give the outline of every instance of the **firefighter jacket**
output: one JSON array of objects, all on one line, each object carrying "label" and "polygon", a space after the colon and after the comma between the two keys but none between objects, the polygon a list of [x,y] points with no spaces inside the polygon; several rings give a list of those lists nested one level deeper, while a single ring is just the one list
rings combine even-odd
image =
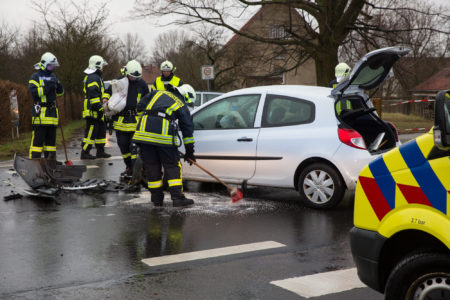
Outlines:
[{"label": "firefighter jacket", "polygon": [[173,87],[177,87],[183,85],[183,83],[180,78],[171,73],[169,77],[160,76],[156,78],[156,79],[152,86],[152,91],[157,90],[166,90],[173,91]]},{"label": "firefighter jacket", "polygon": [[185,145],[194,143],[193,130],[193,125],[189,110],[182,99],[184,98],[178,92],[160,91],[153,91],[147,95],[138,103],[137,107],[138,111],[145,111],[139,122],[133,137],[134,143],[146,143],[161,146],[179,146],[181,142],[178,136],[178,125],[182,133],[183,141]]},{"label": "firefighter jacket", "polygon": [[105,89],[102,77],[101,78],[102,73],[100,70],[96,70],[94,73],[86,74],[83,81],[83,89],[85,96],[83,107],[82,118],[91,118],[104,120],[102,101],[104,99],[109,99],[111,94],[111,88]]},{"label": "firefighter jacket", "polygon": [[34,103],[32,111],[32,125],[54,126],[58,126],[58,110],[56,107],[56,97],[62,96],[65,93],[62,85],[57,78],[52,72],[44,70],[41,65],[41,69],[32,75],[29,81],[29,87]]},{"label": "firefighter jacket", "polygon": [[149,89],[147,83],[141,78],[134,80],[129,80],[129,84],[127,94],[126,105],[124,109],[119,113],[113,117],[113,121],[114,129],[116,130],[128,132],[135,132],[136,128],[139,118],[139,116],[136,110],[136,107],[143,97],[149,93]]}]

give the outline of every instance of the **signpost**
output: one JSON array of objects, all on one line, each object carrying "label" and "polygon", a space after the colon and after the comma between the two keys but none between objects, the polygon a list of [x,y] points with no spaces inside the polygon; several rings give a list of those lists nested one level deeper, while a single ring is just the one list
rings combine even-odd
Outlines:
[{"label": "signpost", "polygon": [[201,66],[201,76],[202,80],[207,80],[207,90],[209,91],[210,89],[209,84],[209,80],[214,79],[214,66],[210,65],[203,65],[205,66]]}]

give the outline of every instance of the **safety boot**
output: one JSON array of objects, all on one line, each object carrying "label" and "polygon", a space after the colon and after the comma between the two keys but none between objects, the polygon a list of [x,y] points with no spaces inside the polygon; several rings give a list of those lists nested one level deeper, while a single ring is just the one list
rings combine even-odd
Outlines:
[{"label": "safety boot", "polygon": [[186,198],[184,197],[185,198],[174,199],[173,202],[173,207],[179,207],[188,206],[194,204],[194,201],[191,199]]},{"label": "safety boot", "polygon": [[106,153],[104,150],[104,148],[97,148],[96,157],[97,158],[107,158],[111,157],[111,154]]},{"label": "safety boot", "polygon": [[81,153],[80,159],[83,160],[92,160],[96,158],[96,157],[92,155],[87,151],[84,151],[84,149]]}]

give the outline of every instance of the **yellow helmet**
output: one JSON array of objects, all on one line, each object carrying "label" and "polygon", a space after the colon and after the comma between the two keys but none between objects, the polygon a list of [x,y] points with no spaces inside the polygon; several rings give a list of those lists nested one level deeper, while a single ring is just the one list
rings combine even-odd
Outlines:
[{"label": "yellow helmet", "polygon": [[108,64],[101,56],[97,55],[94,55],[90,57],[89,62],[89,68],[94,69],[101,69]]},{"label": "yellow helmet", "polygon": [[336,78],[342,78],[348,76],[350,73],[351,69],[346,63],[342,62],[337,65],[336,64],[335,70],[335,74]]}]

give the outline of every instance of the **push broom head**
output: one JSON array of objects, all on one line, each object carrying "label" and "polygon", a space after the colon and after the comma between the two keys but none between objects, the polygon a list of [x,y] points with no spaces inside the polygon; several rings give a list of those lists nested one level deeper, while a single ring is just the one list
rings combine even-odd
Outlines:
[{"label": "push broom head", "polygon": [[234,203],[239,201],[243,198],[243,194],[241,190],[237,188],[232,188],[231,192],[230,190],[230,194],[232,197],[232,202]]}]

